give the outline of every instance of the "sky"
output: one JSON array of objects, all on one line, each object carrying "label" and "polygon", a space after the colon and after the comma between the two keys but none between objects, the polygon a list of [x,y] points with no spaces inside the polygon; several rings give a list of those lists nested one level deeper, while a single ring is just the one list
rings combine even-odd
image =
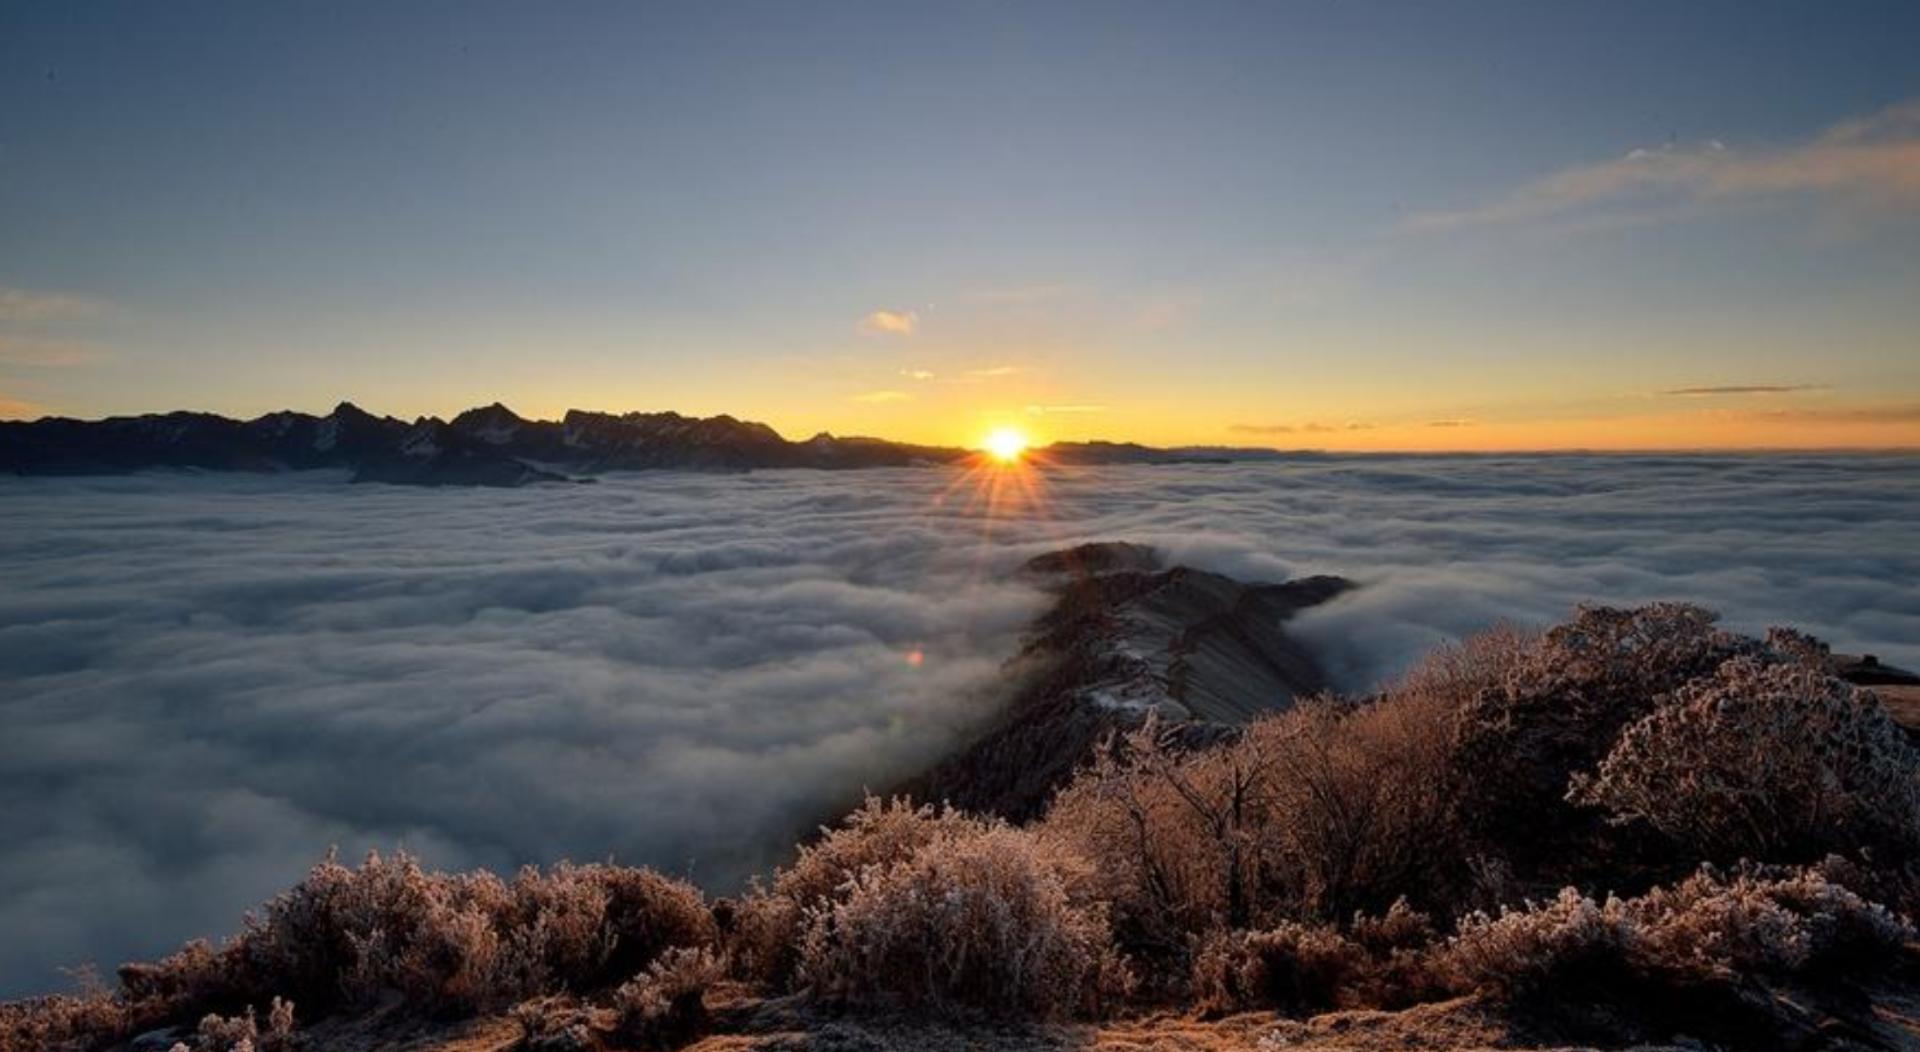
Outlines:
[{"label": "sky", "polygon": [[994,4],[0,3],[0,417],[97,416],[188,408],[248,416],[286,407],[323,413],[341,399],[407,418],[502,400],[526,416],[555,417],[569,408],[734,413],[800,438],[819,430],[964,445],[1007,425],[1041,440],[1086,438],[1364,450],[1920,446],[1920,7],[1910,3],[1748,3]]}]

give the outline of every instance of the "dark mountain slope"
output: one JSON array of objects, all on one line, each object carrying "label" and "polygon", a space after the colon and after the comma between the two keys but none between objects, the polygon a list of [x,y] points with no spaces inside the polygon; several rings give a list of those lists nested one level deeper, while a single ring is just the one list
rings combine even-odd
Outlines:
[{"label": "dark mountain slope", "polygon": [[1051,794],[1109,733],[1137,726],[1153,713],[1195,744],[1229,734],[1256,716],[1325,690],[1329,685],[1310,652],[1284,632],[1285,620],[1354,586],[1340,577],[1316,576],[1278,584],[1246,584],[1225,576],[1182,566],[1164,569],[1152,549],[1125,543],[1099,543],[1042,555],[1029,562],[1027,571],[1050,578],[1056,602],[1038,621],[1016,664],[1024,676],[1016,696],[994,726],[974,742],[903,788],[918,799],[951,801],[955,806],[1024,820],[1037,814]]},{"label": "dark mountain slope", "polygon": [[[176,412],[88,421],[49,417],[30,422],[0,422],[0,472],[28,475],[74,475],[119,473],[155,468],[255,471],[352,468],[355,481],[427,485],[511,485],[564,479],[563,471],[595,472],[659,469],[738,471],[772,468],[842,469],[952,463],[978,455],[967,450],[821,433],[801,442],[789,441],[764,424],[721,415],[701,419],[672,412],[618,414],[570,409],[560,421],[529,420],[499,403],[468,410],[447,421],[427,416],[412,422],[374,416],[344,401],[324,418],[285,410],[243,422],[207,413]],[[1037,452],[1040,460],[1055,464],[1164,463],[1277,457],[1268,450],[1161,450],[1129,444],[1059,443]]]}]

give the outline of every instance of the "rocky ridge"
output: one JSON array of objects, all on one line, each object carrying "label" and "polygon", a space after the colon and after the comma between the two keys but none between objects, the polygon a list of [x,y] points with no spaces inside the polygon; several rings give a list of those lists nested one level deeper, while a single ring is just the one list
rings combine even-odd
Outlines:
[{"label": "rocky ridge", "polygon": [[[723,415],[701,418],[670,412],[610,413],[570,409],[560,421],[527,420],[498,402],[462,412],[449,421],[427,416],[408,421],[372,414],[344,401],[324,417],[284,410],[248,420],[184,411],[86,421],[52,416],[34,421],[0,421],[0,472],[24,475],[114,474],[155,468],[265,472],[328,468],[350,468],[354,481],[414,485],[509,486],[569,480],[569,474],[661,469],[727,471],[781,468],[843,469],[956,463],[979,455],[968,450],[821,433],[803,441],[790,441],[765,424]],[[1058,443],[1036,453],[1047,462],[1069,464],[1155,464],[1279,457],[1272,450],[1162,450],[1133,444]]]}]

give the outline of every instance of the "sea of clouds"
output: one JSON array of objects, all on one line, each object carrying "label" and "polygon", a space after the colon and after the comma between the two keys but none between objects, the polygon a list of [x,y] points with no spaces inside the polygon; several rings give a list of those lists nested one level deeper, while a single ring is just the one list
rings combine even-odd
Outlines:
[{"label": "sea of clouds", "polygon": [[778,860],[795,833],[933,758],[991,713],[1003,690],[1000,667],[1045,599],[1016,570],[1028,555],[1088,539],[1154,543],[1173,559],[1255,580],[1338,572],[1365,586],[1295,623],[1343,685],[1357,690],[1393,674],[1430,646],[1503,619],[1550,623],[1582,600],[1691,599],[1720,609],[1735,629],[1795,623],[1845,648],[1920,667],[1920,459],[1899,456],[1547,457],[1315,457],[1277,464],[1101,468],[1040,472],[1027,487],[941,469],[612,476],[592,486],[431,490],[349,485],[339,473],[0,480],[0,945],[0,997],[60,987],[59,966],[159,955],[187,937],[234,931],[242,911],[292,882],[333,844],[345,855],[402,845],[441,867],[510,867],[568,857],[654,864],[723,890]]}]

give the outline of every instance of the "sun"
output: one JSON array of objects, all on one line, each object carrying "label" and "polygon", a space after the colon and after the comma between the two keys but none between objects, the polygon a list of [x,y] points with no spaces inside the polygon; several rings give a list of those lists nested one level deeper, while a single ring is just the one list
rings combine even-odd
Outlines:
[{"label": "sun", "polygon": [[1029,444],[1027,436],[1019,430],[1009,427],[1001,427],[993,430],[984,438],[983,447],[995,460],[1009,464],[1018,461]]}]

